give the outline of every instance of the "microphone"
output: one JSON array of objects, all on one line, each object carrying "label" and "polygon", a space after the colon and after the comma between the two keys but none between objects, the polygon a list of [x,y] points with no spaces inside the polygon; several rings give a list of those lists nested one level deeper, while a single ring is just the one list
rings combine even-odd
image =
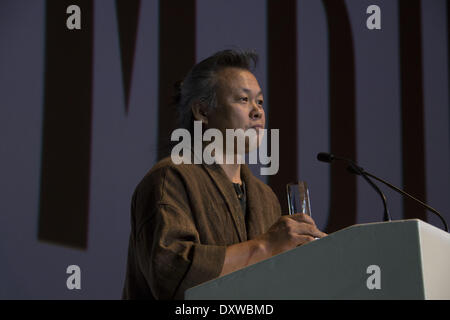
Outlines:
[{"label": "microphone", "polygon": [[330,163],[335,159],[334,155],[330,153],[321,152],[317,154],[317,159],[320,161]]},{"label": "microphone", "polygon": [[319,161],[330,163],[336,160],[343,160],[349,164],[348,170],[357,173],[363,177],[375,190],[379,194],[382,199],[384,208],[384,221],[391,221],[391,217],[388,210],[387,206],[387,202],[386,198],[384,194],[364,173],[364,171],[351,160],[345,158],[337,157],[330,153],[321,152],[316,156]]},{"label": "microphone", "polygon": [[[372,181],[367,177],[370,177],[384,184],[404,196],[406,196],[415,201],[428,210],[432,212],[438,216],[442,222],[444,226],[446,231],[448,232],[448,226],[445,220],[441,214],[437,210],[417,199],[411,195],[402,190],[386,181],[366,171],[362,168],[356,165],[352,160],[344,158],[338,157],[330,153],[320,152],[317,156],[318,161],[326,162],[330,163],[335,160],[341,160],[345,161],[350,164],[347,170],[351,173],[365,177],[367,181]],[[371,183],[372,186],[375,186],[375,184]],[[390,221],[390,215],[389,218]]]}]

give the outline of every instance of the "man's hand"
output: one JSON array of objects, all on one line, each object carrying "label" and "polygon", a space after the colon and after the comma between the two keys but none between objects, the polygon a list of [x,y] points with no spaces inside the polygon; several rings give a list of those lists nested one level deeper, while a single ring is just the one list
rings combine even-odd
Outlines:
[{"label": "man's hand", "polygon": [[317,228],[312,218],[305,214],[293,214],[295,215],[282,216],[271,226],[267,232],[254,239],[232,245],[227,247],[225,259],[222,271],[220,275],[221,276],[248,266],[277,254],[296,247],[327,235],[319,230]]},{"label": "man's hand", "polygon": [[268,231],[256,239],[261,241],[264,249],[269,256],[272,256],[285,251],[314,240],[316,238],[322,238],[328,234],[322,232],[317,228],[313,219],[305,214],[299,213],[292,215],[279,217],[279,220],[270,227]]}]

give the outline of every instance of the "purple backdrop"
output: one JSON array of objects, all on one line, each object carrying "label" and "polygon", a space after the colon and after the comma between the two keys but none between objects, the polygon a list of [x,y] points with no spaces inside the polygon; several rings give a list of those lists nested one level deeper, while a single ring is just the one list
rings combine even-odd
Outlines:
[{"label": "purple backdrop", "polygon": [[[128,114],[125,110],[116,9],[114,1],[94,1],[93,105],[88,234],[88,246],[83,250],[38,240],[40,181],[44,100],[45,40],[45,0],[3,0],[0,4],[0,195],[0,299],[120,299],[124,277],[129,231],[129,215],[130,199],[135,186],[157,160],[158,106],[158,50],[159,38],[158,1],[141,1]],[[346,0],[346,6],[351,23],[355,59],[357,139],[357,160],[366,169],[385,178],[397,186],[402,186],[401,107],[398,1],[386,0]],[[328,35],[325,11],[321,1],[299,0],[297,4],[298,98],[298,146],[292,146],[298,154],[298,179],[307,181],[310,185],[312,213],[319,227],[323,229],[328,221],[330,192],[329,167],[315,160],[316,152],[329,150]],[[447,3],[443,0],[421,1],[422,58],[423,72],[426,200],[450,221],[450,149]],[[221,49],[236,47],[255,49],[261,56],[256,73],[267,99],[267,9],[265,1],[253,0],[214,1],[196,0],[196,53],[197,61]],[[379,198],[364,181],[358,180],[357,205],[357,223],[379,221],[382,217],[382,206]],[[67,290],[66,285],[66,267],[72,264],[80,265],[82,273],[82,290]],[[368,30],[365,25],[367,17],[365,10],[371,3],[381,7],[382,30]],[[403,199],[385,188],[392,216],[397,220],[403,217]],[[429,222],[441,228],[440,221],[428,214]],[[68,78],[71,73],[71,61],[66,61]]]}]

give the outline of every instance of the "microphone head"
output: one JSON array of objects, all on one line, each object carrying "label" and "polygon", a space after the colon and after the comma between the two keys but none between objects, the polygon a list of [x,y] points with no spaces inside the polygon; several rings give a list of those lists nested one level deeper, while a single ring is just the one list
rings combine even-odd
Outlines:
[{"label": "microphone head", "polygon": [[321,152],[317,154],[317,158],[319,161],[331,163],[335,158],[333,154],[324,152]]}]

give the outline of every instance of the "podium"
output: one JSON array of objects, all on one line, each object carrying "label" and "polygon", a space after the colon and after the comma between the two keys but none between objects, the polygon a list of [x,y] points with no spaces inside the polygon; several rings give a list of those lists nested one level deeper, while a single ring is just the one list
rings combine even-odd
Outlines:
[{"label": "podium", "polygon": [[280,254],[222,277],[209,281],[189,289],[185,293],[185,300],[253,300],[348,299],[450,299],[450,234],[418,219],[356,225],[340,230],[325,237]]}]

